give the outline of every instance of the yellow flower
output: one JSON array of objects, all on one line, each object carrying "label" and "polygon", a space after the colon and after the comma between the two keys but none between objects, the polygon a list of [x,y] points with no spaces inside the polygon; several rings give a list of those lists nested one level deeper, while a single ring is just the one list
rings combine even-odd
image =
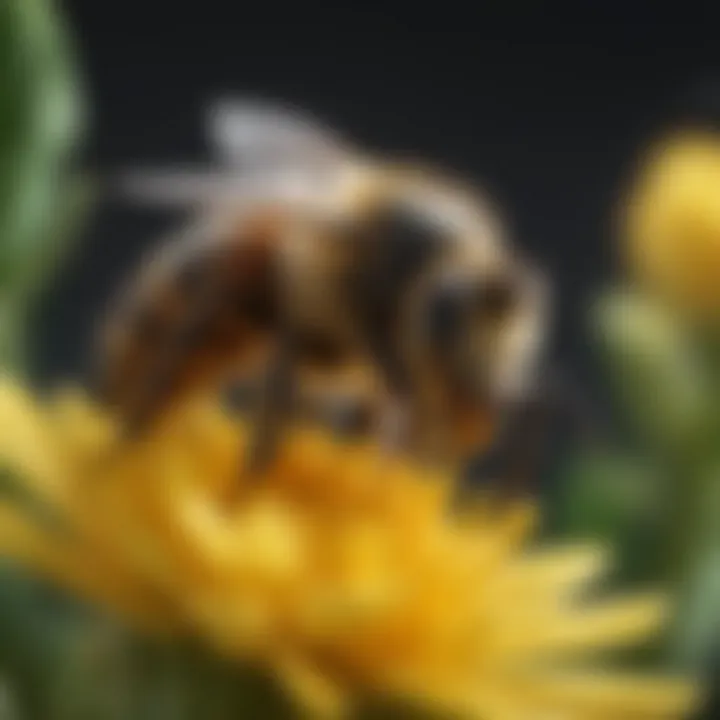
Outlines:
[{"label": "yellow flower", "polygon": [[680,308],[715,318],[720,314],[720,136],[703,133],[683,133],[668,137],[653,147],[640,171],[634,188],[626,203],[623,249],[630,268],[641,281]]},{"label": "yellow flower", "polygon": [[310,430],[296,430],[267,476],[240,486],[238,471],[246,429],[226,416],[212,399],[201,399],[180,409],[146,442],[118,452],[112,424],[78,392],[67,392],[41,403],[7,379],[0,384],[0,456],[34,494],[49,504],[63,521],[59,530],[7,501],[0,506],[0,551],[152,633],[201,637],[215,652],[271,669],[286,689],[316,716],[340,716],[361,695],[389,696],[470,718],[501,719],[681,718],[696,702],[696,688],[679,680],[630,676],[607,669],[581,669],[591,654],[634,644],[656,629],[668,612],[666,598],[656,594],[584,602],[580,596],[603,571],[606,557],[594,547],[524,549],[536,516],[533,507],[518,503],[500,515],[480,500],[460,514],[449,507],[452,482],[402,461],[386,458],[372,445],[347,446]]}]

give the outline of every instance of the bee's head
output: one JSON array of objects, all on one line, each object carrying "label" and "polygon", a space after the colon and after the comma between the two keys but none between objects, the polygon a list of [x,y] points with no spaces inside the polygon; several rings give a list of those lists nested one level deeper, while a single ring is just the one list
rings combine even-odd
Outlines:
[{"label": "bee's head", "polygon": [[531,391],[535,382],[548,324],[548,289],[544,279],[538,271],[513,258],[491,268],[452,262],[438,272],[427,287],[422,320],[427,351],[436,376],[448,391],[462,403],[502,405],[520,400]]},{"label": "bee's head", "polygon": [[[502,405],[523,399],[532,389],[548,329],[549,289],[542,273],[519,254],[510,239],[506,219],[488,196],[443,175],[421,174],[400,185],[400,193],[415,223],[426,230],[420,236],[434,238],[435,246],[440,248],[429,271],[414,285],[408,313],[403,316],[405,331],[409,333],[415,367],[424,373],[424,381],[430,379],[439,394],[463,406]],[[418,244],[415,232],[413,246]]]}]

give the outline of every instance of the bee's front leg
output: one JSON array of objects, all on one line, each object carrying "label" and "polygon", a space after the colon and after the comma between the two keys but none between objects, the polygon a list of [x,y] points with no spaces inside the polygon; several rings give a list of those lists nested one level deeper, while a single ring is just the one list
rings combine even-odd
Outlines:
[{"label": "bee's front leg", "polygon": [[524,495],[535,495],[538,490],[537,483],[544,471],[554,436],[555,422],[558,418],[558,398],[554,387],[545,387],[536,394],[529,396],[507,408],[501,414],[494,439],[487,451],[471,469],[473,478],[492,483],[501,498],[509,499]]},{"label": "bee's front leg", "polygon": [[485,473],[491,474],[491,479],[498,483],[498,490],[501,497],[510,498],[537,493],[537,481],[543,469],[554,411],[552,404],[546,397],[530,398],[511,409],[498,430],[498,435],[485,460]]},{"label": "bee's front leg", "polygon": [[586,445],[602,444],[605,440],[601,424],[583,391],[567,374],[558,372],[550,375],[534,397],[529,397],[511,412],[485,464],[486,472],[490,470],[501,484],[500,491],[505,497],[537,492],[537,480],[543,474],[552,455],[557,449],[556,444],[566,433]]},{"label": "bee's front leg", "polygon": [[381,320],[370,313],[372,320],[367,321],[365,327],[365,338],[367,345],[368,359],[371,365],[379,371],[380,381],[383,386],[382,393],[377,400],[377,411],[374,430],[379,443],[386,451],[395,454],[411,450],[414,443],[416,430],[416,416],[408,369],[399,352],[393,331]]},{"label": "bee's front leg", "polygon": [[254,425],[253,434],[244,469],[246,475],[255,476],[265,471],[273,460],[280,440],[291,416],[295,399],[296,374],[295,361],[295,345],[292,332],[284,331],[279,338],[266,372],[259,395],[257,407],[253,417]]}]

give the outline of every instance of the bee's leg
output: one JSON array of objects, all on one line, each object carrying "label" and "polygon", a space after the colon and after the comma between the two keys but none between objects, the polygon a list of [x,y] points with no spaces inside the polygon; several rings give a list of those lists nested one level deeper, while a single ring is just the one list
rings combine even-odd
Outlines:
[{"label": "bee's leg", "polygon": [[599,437],[599,426],[578,388],[563,375],[549,380],[539,395],[527,399],[509,411],[499,429],[496,440],[489,450],[472,470],[472,475],[496,483],[502,496],[508,497],[537,492],[536,483],[543,471],[561,420],[568,421],[572,434],[585,442],[596,442]]},{"label": "bee's leg", "polygon": [[361,398],[349,393],[336,392],[318,394],[310,393],[302,398],[302,415],[312,422],[319,422],[323,426],[328,426],[335,433],[341,437],[365,437],[372,429],[373,420],[377,417],[377,408],[366,398]]},{"label": "bee's leg", "polygon": [[546,392],[539,392],[495,409],[495,427],[490,445],[469,464],[468,479],[471,484],[489,485],[490,490],[505,499],[533,491],[536,480],[541,472],[549,437],[549,430],[555,413],[551,395]]},{"label": "bee's leg", "polygon": [[244,376],[231,378],[228,382],[224,392],[224,399],[229,410],[235,414],[243,415],[251,411],[256,406],[260,385],[259,378],[255,377],[248,378]]},{"label": "bee's leg", "polygon": [[272,356],[261,387],[254,419],[254,431],[244,468],[246,473],[252,476],[263,472],[273,460],[280,439],[291,415],[295,399],[296,372],[295,363],[295,345],[292,333],[287,330],[280,335],[277,346]]},{"label": "bee's leg", "polygon": [[409,375],[397,354],[393,340],[379,322],[377,327],[370,328],[367,337],[371,360],[378,369],[384,381],[386,396],[380,405],[377,431],[381,445],[390,453],[407,451],[413,443],[414,425],[415,416],[413,412]]},{"label": "bee's leg", "polygon": [[505,426],[501,431],[495,451],[495,460],[500,465],[497,476],[499,493],[504,497],[515,497],[527,494],[534,494],[537,490],[537,483],[544,467],[551,431],[556,409],[548,398],[541,397],[528,400],[510,413]]}]

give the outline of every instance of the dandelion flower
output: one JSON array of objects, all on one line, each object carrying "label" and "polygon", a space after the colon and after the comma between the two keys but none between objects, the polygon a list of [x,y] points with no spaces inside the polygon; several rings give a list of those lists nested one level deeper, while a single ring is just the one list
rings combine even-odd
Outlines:
[{"label": "dandelion flower", "polygon": [[491,512],[481,500],[461,512],[451,509],[452,482],[446,477],[385,456],[371,444],[347,445],[307,428],[296,430],[265,477],[241,484],[237,473],[248,431],[210,399],[200,399],[177,410],[148,440],[116,453],[114,424],[77,391],[67,391],[41,403],[20,385],[5,379],[0,385],[0,456],[28,490],[52,509],[59,522],[48,523],[9,499],[0,506],[0,551],[152,634],[199,638],[217,654],[271,670],[279,682],[312,716],[339,717],[365,695],[392,698],[458,717],[485,718],[682,718],[696,702],[696,690],[684,681],[586,669],[592,654],[636,644],[656,629],[668,613],[666,598],[656,594],[585,601],[582,595],[605,570],[605,557],[596,548],[527,548],[536,509],[519,502],[503,513]]}]

